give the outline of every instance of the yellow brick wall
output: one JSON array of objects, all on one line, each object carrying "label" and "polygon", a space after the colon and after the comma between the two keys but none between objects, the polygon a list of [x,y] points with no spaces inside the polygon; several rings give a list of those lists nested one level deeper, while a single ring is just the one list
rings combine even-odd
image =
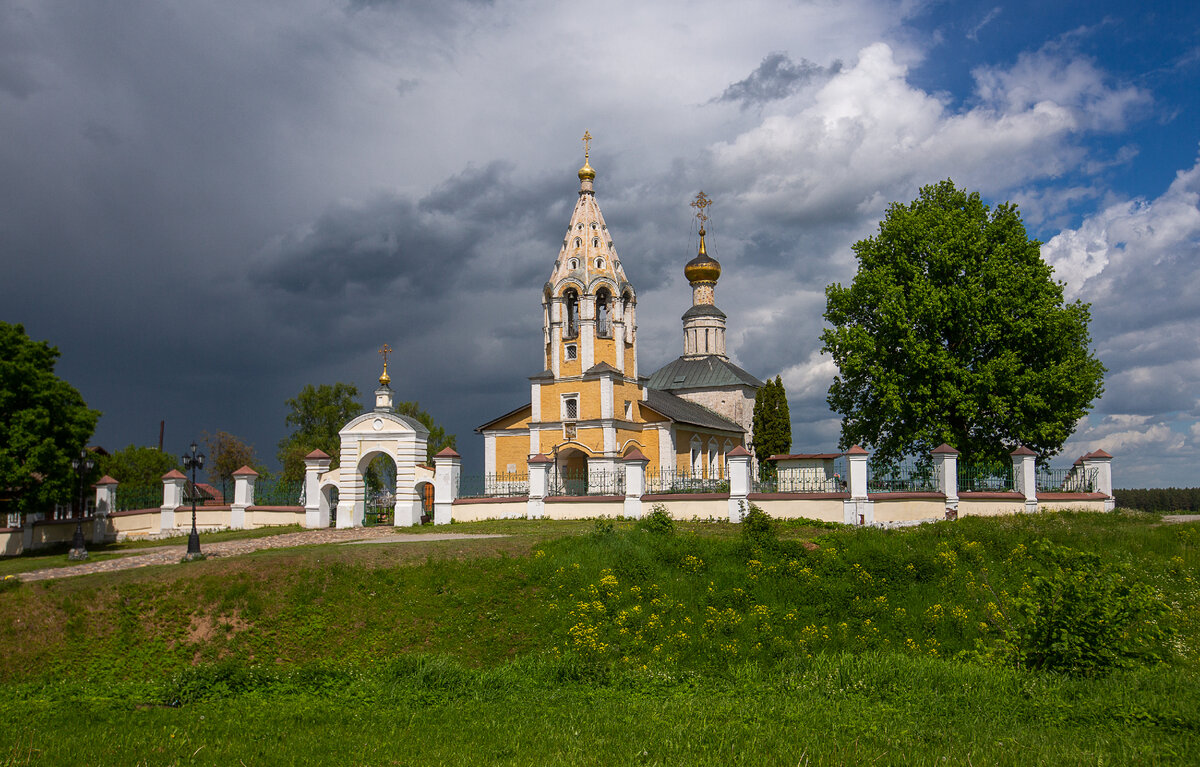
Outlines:
[{"label": "yellow brick wall", "polygon": [[489,425],[488,429],[502,429],[527,428],[531,420],[531,415],[532,411],[531,407],[527,407],[510,416]]},{"label": "yellow brick wall", "polygon": [[508,464],[515,464],[517,473],[526,473],[528,464],[529,440],[527,433],[508,435],[500,435],[496,436],[495,459],[495,472],[500,473],[507,472]]},{"label": "yellow brick wall", "polygon": [[604,361],[615,368],[617,367],[615,339],[596,337],[594,341],[594,365]]}]

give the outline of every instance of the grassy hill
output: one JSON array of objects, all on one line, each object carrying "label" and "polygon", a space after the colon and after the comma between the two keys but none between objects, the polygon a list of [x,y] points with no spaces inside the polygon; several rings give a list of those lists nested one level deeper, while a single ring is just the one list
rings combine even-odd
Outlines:
[{"label": "grassy hill", "polygon": [[702,524],[518,521],[454,525],[452,531],[505,532],[506,538],[392,544],[307,546],[201,562],[26,584],[0,592],[0,764],[560,764],[1115,764],[1194,764],[1200,759],[1197,657],[1200,525],[1161,525],[1153,515],[1066,513],[934,524],[900,531],[836,528],[816,523]]}]

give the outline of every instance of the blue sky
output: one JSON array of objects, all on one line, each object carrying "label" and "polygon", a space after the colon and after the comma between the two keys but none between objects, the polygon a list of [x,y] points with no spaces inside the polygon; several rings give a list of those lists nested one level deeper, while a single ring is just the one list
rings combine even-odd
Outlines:
[{"label": "blue sky", "polygon": [[417,400],[457,434],[469,467],[481,467],[482,444],[471,428],[528,400],[527,378],[539,368],[540,298],[573,204],[583,130],[592,132],[597,193],[627,273],[639,291],[640,360],[648,373],[682,353],[679,317],[690,299],[681,271],[696,247],[688,202],[701,188],[714,199],[710,243],[725,267],[716,300],[729,317],[729,347],[737,362],[762,378],[782,374],[790,395],[795,450],[833,448],[839,427],[823,400],[834,369],[820,351],[824,285],[853,279],[852,243],[873,231],[889,202],[913,200],[920,186],[948,177],[994,202],[1014,200],[1070,297],[1092,302],[1094,347],[1109,370],[1104,394],[1063,451],[1062,461],[1098,447],[1114,453],[1117,486],[1200,485],[1200,297],[1200,13],[1194,3],[934,3],[877,0],[571,4],[540,0],[173,2],[78,3],[12,0],[0,5],[0,317],[61,348],[60,370],[103,415],[95,440],[109,447],[157,442],[159,420],[166,419],[167,449],[177,452],[203,431],[227,430],[248,439],[268,461],[285,432],[285,401],[307,383],[354,382],[369,399],[383,342],[400,351],[391,373],[399,398]]}]

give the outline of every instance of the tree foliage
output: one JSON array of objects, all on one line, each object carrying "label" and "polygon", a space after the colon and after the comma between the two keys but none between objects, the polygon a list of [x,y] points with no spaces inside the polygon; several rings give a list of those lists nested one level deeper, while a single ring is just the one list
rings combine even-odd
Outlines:
[{"label": "tree foliage", "polygon": [[0,322],[0,498],[16,507],[2,511],[36,511],[73,496],[75,481],[70,462],[84,447],[94,431],[100,412],[88,408],[79,392],[68,383],[55,375],[54,368],[60,352],[46,342],[30,340],[22,325]]},{"label": "tree foliage", "polygon": [[841,447],[862,444],[884,461],[929,451],[944,442],[956,447],[969,461],[1003,461],[1017,445],[1026,445],[1044,458],[1056,454],[1101,391],[1104,367],[1090,352],[1089,304],[1064,301],[1063,288],[1040,255],[1040,243],[1029,239],[1015,204],[1004,203],[989,211],[977,193],[966,193],[948,180],[923,188],[912,204],[891,204],[876,236],[858,241],[853,247],[860,266],[851,287],[828,285],[823,349],[831,354],[839,372],[829,390],[828,404],[842,416]]},{"label": "tree foliage", "polygon": [[791,449],[791,426],[789,409],[785,389],[780,375],[773,380],[769,379],[757,393],[752,414],[752,448],[762,471],[766,466],[766,462],[772,455],[785,454]]},{"label": "tree foliage", "polygon": [[267,474],[267,470],[257,458],[254,447],[233,434],[223,431],[217,431],[214,435],[204,431],[202,437],[206,458],[205,466],[210,482],[217,484],[232,481],[233,473],[246,465],[261,475]]},{"label": "tree foliage", "polygon": [[1113,489],[1117,507],[1150,512],[1200,512],[1200,488],[1170,488],[1159,488]]},{"label": "tree foliage", "polygon": [[97,474],[110,476],[121,484],[142,486],[159,484],[163,475],[174,469],[181,469],[181,464],[178,457],[151,447],[136,446],[132,444],[107,456],[99,456]]},{"label": "tree foliage", "polygon": [[446,447],[456,448],[456,435],[446,433],[444,428],[435,422],[430,414],[421,409],[418,401],[405,401],[398,403],[395,407],[396,413],[417,419],[429,432],[426,461],[431,464],[434,456]]},{"label": "tree foliage", "polygon": [[320,449],[332,457],[336,466],[340,448],[339,430],[350,420],[364,411],[362,405],[357,401],[358,391],[356,385],[338,382],[333,384],[306,385],[295,398],[286,401],[289,411],[286,417],[286,424],[294,429],[291,434],[280,442],[278,455],[284,479],[294,481],[302,478],[305,471],[304,457],[314,450]]}]

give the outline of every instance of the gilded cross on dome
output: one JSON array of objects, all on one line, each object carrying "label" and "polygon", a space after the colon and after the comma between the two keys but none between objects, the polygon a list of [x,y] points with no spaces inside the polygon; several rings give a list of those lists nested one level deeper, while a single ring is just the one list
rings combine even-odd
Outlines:
[{"label": "gilded cross on dome", "polygon": [[590,131],[585,130],[585,133],[582,138],[585,148],[585,164],[588,159],[590,155],[590,142],[593,138],[590,133]]},{"label": "gilded cross on dome", "polygon": [[386,343],[379,349],[379,352],[383,358],[383,372],[379,380],[381,385],[385,386],[391,381],[387,371],[388,355],[393,352],[392,348]]},{"label": "gilded cross on dome", "polygon": [[690,206],[697,209],[696,217],[700,221],[702,230],[708,218],[704,210],[713,203],[708,196],[702,191],[700,191]]}]

